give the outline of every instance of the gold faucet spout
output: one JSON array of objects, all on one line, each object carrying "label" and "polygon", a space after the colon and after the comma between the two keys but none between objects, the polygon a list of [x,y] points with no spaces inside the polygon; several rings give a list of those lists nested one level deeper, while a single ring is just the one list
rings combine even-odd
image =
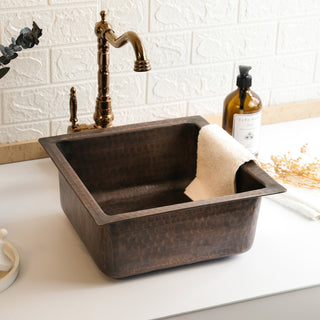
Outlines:
[{"label": "gold faucet spout", "polygon": [[105,11],[100,12],[101,17],[101,21],[96,24],[95,31],[97,36],[104,39],[114,47],[119,48],[130,42],[133,48],[136,58],[134,67],[134,71],[143,72],[151,70],[150,61],[147,59],[144,47],[140,38],[135,32],[131,31],[126,32],[122,35],[118,37],[115,34],[112,28],[109,23],[105,21]]},{"label": "gold faucet spout", "polygon": [[149,61],[146,56],[145,50],[143,46],[140,38],[135,32],[131,31],[129,31],[125,33],[117,38],[113,30],[112,29],[108,29],[104,34],[105,39],[112,45],[117,48],[119,48],[130,42],[132,46],[135,53],[136,59],[135,64],[134,71],[141,72],[152,70]]}]

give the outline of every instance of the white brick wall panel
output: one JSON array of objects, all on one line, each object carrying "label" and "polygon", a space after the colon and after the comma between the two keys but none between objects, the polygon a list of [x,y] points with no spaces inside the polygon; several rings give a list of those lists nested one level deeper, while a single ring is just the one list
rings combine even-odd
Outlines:
[{"label": "white brick wall panel", "polygon": [[51,121],[51,125],[50,127],[51,129],[50,134],[55,136],[56,135],[66,134],[67,132],[68,127],[71,123],[69,122],[69,118],[64,118],[62,119],[56,119]]},{"label": "white brick wall panel", "polygon": [[106,19],[111,25],[117,35],[121,33],[121,34],[129,30],[141,33],[144,33],[148,31],[148,6],[149,8],[148,0],[101,0],[101,9],[106,11],[107,15]]},{"label": "white brick wall panel", "polygon": [[303,19],[290,21],[280,22],[278,41],[278,52],[283,53],[314,50],[320,49],[320,18],[311,18],[307,19]]},{"label": "white brick wall panel", "polygon": [[320,2],[317,0],[305,0],[301,1],[283,0],[240,0],[240,12],[239,16],[241,22],[252,21],[270,20],[269,19],[275,20],[281,18],[294,17],[299,16],[312,15],[316,15],[320,13]]},{"label": "white brick wall panel", "polygon": [[[4,123],[19,123],[27,121],[32,121],[62,117],[69,114],[69,95],[71,85],[61,85],[61,86],[19,90],[12,90],[4,91],[3,96],[4,106]],[[88,82],[74,85],[77,91],[78,111],[79,115],[94,111],[94,104],[97,93],[96,82]]]},{"label": "white brick wall panel", "polygon": [[32,6],[36,7],[47,4],[47,1],[45,0],[22,0],[24,1],[18,0],[1,0],[0,3],[0,9],[5,9],[14,8],[14,9],[21,8],[30,7]]},{"label": "white brick wall panel", "polygon": [[[311,53],[311,54],[288,55],[282,56],[277,56],[268,58],[254,59],[239,61],[239,64],[249,65],[253,67],[250,72],[253,77],[253,84],[252,86],[253,90],[257,92],[268,89],[289,86],[312,84],[313,72],[309,72],[314,69],[315,59],[315,54]],[[236,68],[235,79],[237,74],[239,74],[238,68]]]},{"label": "white brick wall panel", "polygon": [[256,92],[260,98],[262,102],[262,106],[265,107],[269,106],[270,104],[270,90],[266,90],[262,88],[263,89],[259,89],[259,91],[255,91],[255,88],[252,88],[252,90]]},{"label": "white brick wall panel", "polygon": [[19,52],[18,57],[10,62],[10,69],[6,76],[0,80],[0,89],[7,88],[19,88],[25,86],[44,84],[48,82],[49,74],[49,59],[47,50],[39,50],[34,49],[30,50],[26,50]]},{"label": "white brick wall panel", "polygon": [[297,85],[302,84],[300,85],[311,83],[313,76],[312,72],[308,72],[309,70],[313,70],[315,62],[315,54],[300,54],[302,55],[286,56],[279,56],[274,59],[274,63],[271,67],[269,72],[272,80],[268,88],[282,86]]},{"label": "white brick wall panel", "polygon": [[91,45],[91,46],[72,47],[56,48],[52,49],[51,59],[52,67],[52,81],[56,82],[74,80],[80,80],[95,79],[97,76],[97,51],[96,46]]},{"label": "white brick wall panel", "polygon": [[202,27],[214,25],[236,23],[238,12],[238,1],[230,0],[201,0],[203,1],[186,0],[182,1],[178,0],[151,0],[150,27],[152,31],[173,30],[189,28]]},{"label": "white brick wall panel", "polygon": [[133,72],[135,57],[134,51],[131,45],[129,43],[124,46],[120,48],[115,48],[111,46],[110,47],[110,64],[109,66],[110,74],[113,74],[119,72]]},{"label": "white brick wall panel", "polygon": [[320,99],[320,85],[318,84],[312,84],[314,85],[304,86],[288,87],[284,89],[273,89],[271,92],[270,104],[273,105],[277,105],[281,104],[292,103],[300,101],[304,101],[316,99]]},{"label": "white brick wall panel", "polygon": [[261,24],[239,25],[213,28],[208,30],[200,30],[194,32],[193,42],[192,63],[217,62],[236,59],[246,57],[263,56],[273,54],[275,50],[277,27],[276,23],[267,23],[265,24]]},{"label": "white brick wall panel", "polygon": [[[0,28],[0,44],[7,45],[10,43],[10,39],[2,39],[1,30]],[[3,26],[4,24],[4,17],[1,13],[0,15],[0,26]],[[5,41],[2,41],[3,40]]]},{"label": "white brick wall panel", "polygon": [[95,23],[98,19],[97,14],[97,7],[93,4],[92,6],[69,8],[49,8],[37,10],[19,11],[2,14],[4,21],[1,30],[2,35],[1,38],[6,39],[5,44],[10,43],[11,36],[17,38],[21,29],[25,27],[32,27],[32,22],[35,21],[41,29],[43,29],[42,35],[39,46],[57,45],[91,41],[95,41],[96,37],[94,33],[94,27]]},{"label": "white brick wall panel", "polygon": [[85,3],[96,2],[95,0],[48,0],[50,5],[66,4],[81,3]]},{"label": "white brick wall panel", "polygon": [[114,125],[123,125],[133,123],[145,122],[150,121],[162,120],[170,118],[182,117],[186,116],[186,102],[179,102],[181,103],[176,103],[156,105],[147,105],[139,107],[133,107],[122,109],[116,109],[114,112],[115,116]]},{"label": "white brick wall panel", "polygon": [[19,123],[27,121],[35,121],[49,118],[49,110],[52,106],[50,105],[53,97],[51,93],[54,91],[50,88],[44,89],[34,89],[18,90],[4,92],[4,98],[3,98],[5,107],[4,110],[4,123]]},{"label": "white brick wall panel", "polygon": [[144,41],[146,48],[147,53],[153,69],[184,65],[188,65],[190,62],[191,35],[191,32],[183,32],[181,33],[169,33],[157,35],[152,34],[146,37],[145,37]]},{"label": "white brick wall panel", "polygon": [[[183,33],[156,34],[142,35],[141,38],[144,45],[147,57],[150,61],[152,69],[171,67],[172,66],[188,65],[190,61],[191,33],[189,32],[181,32]],[[128,44],[123,47],[119,48],[110,47],[110,72],[133,72],[134,62],[136,58],[131,44]]]},{"label": "white brick wall panel", "polygon": [[1,125],[3,122],[2,116],[3,114],[2,102],[2,98],[1,89],[0,91],[0,127],[1,129]]},{"label": "white brick wall panel", "polygon": [[[129,30],[136,31],[142,39],[153,69],[150,73],[134,73],[133,68],[135,57],[130,43],[121,49],[111,48],[111,86],[110,91],[116,124],[123,124],[196,114],[221,113],[223,98],[235,87],[235,81],[238,70],[234,71],[234,63],[252,65],[253,89],[258,93],[265,105],[286,103],[320,98],[319,86],[320,80],[319,28],[320,0],[293,1],[289,0],[183,0],[22,0],[0,0],[0,44],[8,45],[12,36],[17,37],[21,28],[32,25],[35,20],[44,31],[39,46],[19,53],[19,57],[10,63],[11,70],[0,82],[0,115],[0,144],[36,139],[44,135],[65,133],[69,122],[69,92],[71,85],[77,88],[79,122],[92,123],[97,91],[97,52],[94,25],[100,19],[97,7],[107,10],[107,18],[118,36]],[[278,24],[278,38],[276,42],[277,28]]]},{"label": "white brick wall panel", "polygon": [[186,69],[179,69],[160,72],[149,73],[148,94],[148,103],[181,100],[185,100],[191,98],[219,95],[225,95],[229,90],[231,86],[233,63],[226,64],[212,65],[194,67],[190,67]]},{"label": "white brick wall panel", "polygon": [[320,53],[318,53],[316,58],[316,62],[314,74],[314,81],[319,83],[320,81]]},{"label": "white brick wall panel", "polygon": [[223,102],[225,98],[225,96],[221,96],[213,98],[196,100],[190,101],[188,104],[188,116],[201,115],[217,114],[222,113],[223,107]]},{"label": "white brick wall panel", "polygon": [[38,139],[44,136],[49,136],[50,132],[49,127],[49,122],[34,122],[27,124],[17,124],[8,126],[4,126],[0,127],[0,144],[14,143],[14,142],[34,140]]},{"label": "white brick wall panel", "polygon": [[146,100],[146,73],[137,73],[133,72],[130,74],[125,74],[111,75],[110,84],[110,94],[112,101],[112,105],[114,109],[120,107],[131,106],[145,104]]}]

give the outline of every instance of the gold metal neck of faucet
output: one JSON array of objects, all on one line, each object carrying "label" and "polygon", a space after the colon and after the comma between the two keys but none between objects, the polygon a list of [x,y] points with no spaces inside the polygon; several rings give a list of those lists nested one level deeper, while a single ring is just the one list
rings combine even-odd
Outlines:
[{"label": "gold metal neck of faucet", "polygon": [[[95,33],[97,37],[98,49],[98,95],[96,99],[96,105],[94,114],[95,128],[104,128],[111,127],[114,117],[111,105],[111,98],[109,92],[110,81],[109,72],[110,55],[109,50],[109,44],[117,48],[119,48],[130,42],[133,48],[136,58],[134,65],[134,71],[139,72],[143,72],[151,70],[150,63],[146,56],[146,54],[140,38],[135,32],[129,31],[118,37],[117,38],[110,24],[105,20],[106,16],[106,11],[100,11],[101,21],[97,22],[95,26]],[[70,111],[75,109],[71,104],[76,105],[75,95],[72,95],[72,101],[70,100]],[[77,131],[77,125],[73,119],[71,131]],[[81,131],[91,129],[91,125],[86,128],[82,125]],[[76,113],[72,117],[76,119]]]}]

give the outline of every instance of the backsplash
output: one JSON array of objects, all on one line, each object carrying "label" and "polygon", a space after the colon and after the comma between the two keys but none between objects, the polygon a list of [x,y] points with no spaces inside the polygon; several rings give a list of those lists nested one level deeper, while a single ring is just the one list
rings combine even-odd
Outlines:
[{"label": "backsplash", "polygon": [[17,36],[20,29],[35,21],[43,31],[39,46],[25,52],[20,52],[19,57],[10,63],[10,71],[0,82],[0,144],[37,139],[42,136],[65,133],[69,124],[69,92],[71,85],[77,88],[79,122],[92,123],[97,93],[96,37],[93,30],[96,22],[100,19],[99,12],[102,8],[107,11],[107,18],[118,36],[129,30],[137,32],[142,39],[153,70],[147,73],[137,73],[133,71],[134,54],[130,44],[118,50],[111,47],[111,96],[116,125],[198,114],[221,113],[224,98],[234,87],[239,64],[252,65],[253,88],[260,96],[265,106],[320,98],[320,2],[316,0],[293,1],[289,0],[183,0],[103,0],[99,1],[77,0],[0,0],[0,44],[8,45],[12,36]]}]

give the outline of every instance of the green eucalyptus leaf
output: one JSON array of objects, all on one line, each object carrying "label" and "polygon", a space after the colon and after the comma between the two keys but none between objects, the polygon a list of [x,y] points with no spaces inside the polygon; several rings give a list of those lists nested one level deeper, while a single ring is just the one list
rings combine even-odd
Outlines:
[{"label": "green eucalyptus leaf", "polygon": [[8,67],[3,67],[5,68],[0,68],[0,79],[6,75],[6,73],[11,69]]}]

